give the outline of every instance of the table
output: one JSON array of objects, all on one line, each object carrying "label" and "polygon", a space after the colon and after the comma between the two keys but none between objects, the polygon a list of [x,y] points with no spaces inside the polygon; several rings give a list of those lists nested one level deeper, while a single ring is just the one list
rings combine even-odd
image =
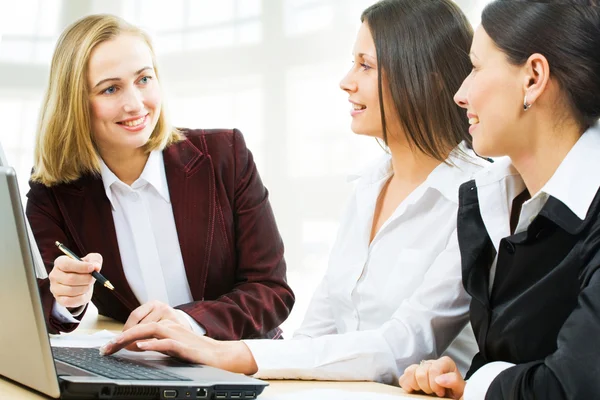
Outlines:
[{"label": "table", "polygon": [[[262,395],[258,397],[259,400],[263,397],[272,397],[275,395],[295,392],[303,390],[318,389],[340,389],[352,391],[363,392],[393,394],[407,394],[400,388],[373,382],[345,382],[311,381],[277,380],[272,380],[267,382],[271,385],[265,389]],[[93,333],[99,330],[120,331],[122,327],[121,323],[102,316],[98,316],[94,310],[89,310],[77,331],[79,333]],[[4,379],[0,376],[0,399],[21,400],[32,400],[49,399],[47,397],[32,391],[27,388]],[[416,399],[432,399],[432,397],[419,395],[409,395]]]}]

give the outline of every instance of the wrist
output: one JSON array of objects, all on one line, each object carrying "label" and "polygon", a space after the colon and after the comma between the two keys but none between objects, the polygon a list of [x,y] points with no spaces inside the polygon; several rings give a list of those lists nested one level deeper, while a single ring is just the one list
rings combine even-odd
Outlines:
[{"label": "wrist", "polygon": [[252,353],[246,344],[241,341],[225,341],[223,342],[217,342],[220,348],[220,359],[224,365],[220,368],[233,372],[247,375],[252,375],[259,371]]}]

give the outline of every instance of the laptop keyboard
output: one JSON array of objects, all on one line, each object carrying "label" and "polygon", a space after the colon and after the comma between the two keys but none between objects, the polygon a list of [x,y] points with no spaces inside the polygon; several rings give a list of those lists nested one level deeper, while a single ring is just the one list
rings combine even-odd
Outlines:
[{"label": "laptop keyboard", "polygon": [[131,360],[110,356],[100,356],[98,348],[81,348],[53,347],[52,349],[55,359],[78,367],[85,370],[111,379],[128,380],[160,380],[173,381],[177,380],[190,381],[191,379],[178,375],[170,373],[158,368],[153,367]]}]

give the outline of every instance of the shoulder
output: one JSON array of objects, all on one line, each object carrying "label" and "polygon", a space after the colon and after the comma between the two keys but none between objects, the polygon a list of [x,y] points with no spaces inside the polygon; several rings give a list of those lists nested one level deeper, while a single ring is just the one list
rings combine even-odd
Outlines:
[{"label": "shoulder", "polygon": [[202,153],[209,155],[214,158],[226,158],[243,156],[248,152],[243,134],[237,128],[227,129],[200,129],[178,128],[185,139],[170,145],[178,152],[185,151],[185,148],[190,145]]},{"label": "shoulder", "polygon": [[166,150],[164,154],[172,161],[185,164],[205,157],[209,157],[215,170],[224,171],[229,171],[232,166],[234,171],[237,171],[237,166],[245,166],[252,162],[251,152],[247,149],[243,134],[237,129],[197,129],[179,128],[184,138],[184,139],[169,146]]},{"label": "shoulder", "polygon": [[76,194],[83,191],[87,187],[98,181],[102,181],[99,176],[92,174],[86,174],[74,181],[66,183],[61,183],[51,186],[47,186],[44,184],[39,182],[29,181],[29,192],[26,194],[29,199],[42,196],[50,196],[51,193],[57,193]]},{"label": "shoulder", "polygon": [[203,143],[210,148],[218,148],[222,146],[231,147],[229,146],[240,145],[240,141],[245,146],[243,135],[238,129],[201,129],[179,128],[180,131],[186,139],[197,147]]}]

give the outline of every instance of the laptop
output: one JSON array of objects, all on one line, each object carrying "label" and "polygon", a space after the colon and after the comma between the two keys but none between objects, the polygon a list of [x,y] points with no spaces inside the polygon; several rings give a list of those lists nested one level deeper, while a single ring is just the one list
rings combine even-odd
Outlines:
[{"label": "laptop", "polygon": [[0,375],[55,398],[79,399],[255,399],[268,384],[257,379],[206,366],[188,364],[154,353],[132,353],[121,351],[112,356],[100,356],[97,348],[51,348],[37,284],[32,250],[38,247],[31,245],[19,193],[16,174],[13,168],[0,166],[0,262],[0,319],[9,327],[0,330]]}]

